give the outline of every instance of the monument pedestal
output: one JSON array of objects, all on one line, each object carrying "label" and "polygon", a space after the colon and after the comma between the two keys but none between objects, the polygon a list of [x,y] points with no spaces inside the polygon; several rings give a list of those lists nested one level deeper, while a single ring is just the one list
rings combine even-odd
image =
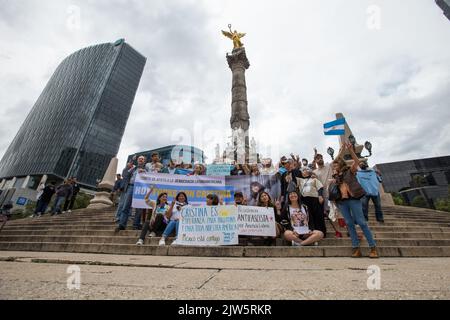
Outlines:
[{"label": "monument pedestal", "polygon": [[109,165],[107,170],[102,180],[98,186],[99,191],[95,193],[94,198],[90,202],[88,209],[100,209],[109,207],[113,206],[113,202],[111,200],[111,192],[113,189],[115,182],[118,163],[118,158],[112,158]]}]

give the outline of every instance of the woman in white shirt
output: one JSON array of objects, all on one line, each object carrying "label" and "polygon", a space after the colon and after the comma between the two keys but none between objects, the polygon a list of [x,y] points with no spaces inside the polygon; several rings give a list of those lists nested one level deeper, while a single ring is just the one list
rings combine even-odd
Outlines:
[{"label": "woman in white shirt", "polygon": [[[183,208],[188,205],[188,201],[187,196],[184,192],[179,192],[175,198],[172,202],[168,211],[167,216],[170,220],[159,242],[159,246],[166,245],[165,241],[175,230],[175,237],[179,236],[178,235],[178,230],[179,222]],[[172,243],[173,245],[177,244],[175,239]]]}]

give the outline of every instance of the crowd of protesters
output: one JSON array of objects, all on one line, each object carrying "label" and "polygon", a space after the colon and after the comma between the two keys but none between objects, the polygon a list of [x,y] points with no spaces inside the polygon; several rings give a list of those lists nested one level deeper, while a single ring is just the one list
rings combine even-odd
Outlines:
[{"label": "crowd of protesters", "polygon": [[[272,200],[270,194],[257,186],[257,182],[251,188],[251,195],[248,200],[239,190],[234,193],[235,204],[268,207],[273,207],[276,223],[276,235],[296,246],[316,245],[328,235],[325,220],[329,219],[337,238],[341,238],[344,226],[352,242],[352,257],[361,257],[360,242],[361,237],[355,229],[358,224],[370,247],[369,257],[377,259],[378,255],[375,241],[368,225],[368,204],[371,199],[376,207],[376,218],[379,223],[384,223],[380,202],[379,185],[382,176],[378,171],[370,170],[366,162],[361,162],[355,153],[354,146],[349,143],[343,145],[336,159],[331,163],[325,163],[322,155],[316,149],[312,162],[291,154],[290,158],[282,157],[276,167],[270,159],[262,159],[261,164],[233,165],[230,174],[255,176],[264,175],[275,175],[280,182],[281,188],[281,198]],[[113,192],[117,208],[115,219],[117,226],[116,231],[125,230],[132,211],[132,201],[134,184],[137,174],[145,172],[150,173],[158,173],[200,175],[206,175],[206,166],[199,164],[187,164],[170,162],[167,166],[161,164],[158,153],[153,153],[150,162],[143,156],[131,160],[117,179]],[[133,228],[142,231],[136,245],[143,245],[147,234],[151,237],[161,236],[159,245],[165,245],[168,237],[172,236],[176,238],[181,210],[190,203],[186,193],[180,192],[170,204],[168,200],[168,195],[164,193],[159,194],[156,201],[149,201],[149,191],[145,198],[151,209],[135,209]],[[220,205],[223,201],[213,194],[209,194],[205,200],[206,205]],[[342,157],[344,153],[350,154],[352,158],[351,165]],[[267,244],[271,244],[274,239],[267,239]],[[176,240],[171,244],[177,244]]]},{"label": "crowd of protesters", "polygon": [[80,187],[75,177],[64,180],[61,184],[56,187],[53,182],[49,182],[48,184],[42,183],[37,187],[37,202],[34,213],[31,217],[40,217],[48,212],[47,211],[53,197],[54,199],[54,204],[50,211],[51,216],[65,213],[69,213],[73,210],[76,198],[80,191]]}]

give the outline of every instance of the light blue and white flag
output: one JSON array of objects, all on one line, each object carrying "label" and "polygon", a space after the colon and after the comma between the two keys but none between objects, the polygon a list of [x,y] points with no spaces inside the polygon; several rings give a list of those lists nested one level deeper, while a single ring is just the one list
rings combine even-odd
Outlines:
[{"label": "light blue and white flag", "polygon": [[324,134],[327,135],[345,135],[345,122],[346,124],[345,118],[341,118],[334,121],[327,123],[324,124]]}]

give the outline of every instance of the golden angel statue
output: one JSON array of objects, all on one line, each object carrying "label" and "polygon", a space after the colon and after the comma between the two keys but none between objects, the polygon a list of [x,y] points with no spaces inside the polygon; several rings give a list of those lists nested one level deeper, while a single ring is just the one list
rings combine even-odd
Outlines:
[{"label": "golden angel statue", "polygon": [[230,32],[222,30],[223,35],[229,38],[233,41],[234,49],[237,49],[243,47],[243,43],[241,42],[241,38],[242,38],[247,34],[245,33],[238,33],[235,29],[234,33],[231,28],[231,24],[228,25]]}]

